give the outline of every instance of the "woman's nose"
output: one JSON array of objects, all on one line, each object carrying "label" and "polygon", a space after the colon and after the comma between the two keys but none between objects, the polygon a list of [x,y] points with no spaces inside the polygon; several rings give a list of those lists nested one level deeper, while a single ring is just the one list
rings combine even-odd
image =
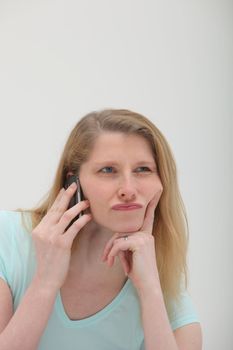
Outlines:
[{"label": "woman's nose", "polygon": [[124,179],[121,183],[118,190],[118,195],[121,200],[130,201],[134,200],[136,197],[136,195],[137,191],[133,181],[131,180],[133,179]]}]

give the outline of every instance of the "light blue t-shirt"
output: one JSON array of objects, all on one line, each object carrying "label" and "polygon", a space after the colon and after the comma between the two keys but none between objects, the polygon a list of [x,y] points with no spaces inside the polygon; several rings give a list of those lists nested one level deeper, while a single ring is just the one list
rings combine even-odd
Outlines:
[{"label": "light blue t-shirt", "polygon": [[[104,309],[89,317],[79,320],[70,320],[64,309],[60,293],[58,291],[54,307],[45,330],[41,338],[38,350],[69,350],[73,349],[82,350],[139,350],[144,349],[144,337],[140,314],[140,306],[136,291],[129,278],[119,293]],[[4,279],[10,287],[12,292],[15,311],[31,281],[35,271],[36,261],[34,245],[30,234],[22,225],[21,216],[21,212],[7,211],[0,211],[0,277]],[[171,303],[172,307],[168,315],[171,327],[174,330],[187,324],[199,321],[188,292],[185,290],[181,297],[180,303]],[[31,222],[28,212],[25,218]]]}]

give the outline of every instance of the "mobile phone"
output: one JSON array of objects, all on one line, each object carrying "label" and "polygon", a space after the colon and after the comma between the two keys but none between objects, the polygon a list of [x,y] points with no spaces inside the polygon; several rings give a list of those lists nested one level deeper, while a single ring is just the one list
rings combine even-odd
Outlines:
[{"label": "mobile phone", "polygon": [[[84,200],[84,196],[81,187],[80,182],[78,176],[74,175],[69,175],[71,176],[68,176],[65,182],[64,187],[66,190],[74,181],[77,185],[77,189],[72,197],[68,206],[68,209],[72,207],[81,201]],[[83,215],[83,212],[80,212],[70,223],[67,228],[69,228],[73,223],[75,221]]]}]

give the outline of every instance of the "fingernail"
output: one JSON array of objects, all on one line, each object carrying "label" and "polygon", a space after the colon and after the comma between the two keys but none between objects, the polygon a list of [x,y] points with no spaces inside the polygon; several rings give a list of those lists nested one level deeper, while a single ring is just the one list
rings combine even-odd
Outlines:
[{"label": "fingernail", "polygon": [[71,188],[75,188],[76,187],[76,183],[74,181],[70,186]]}]

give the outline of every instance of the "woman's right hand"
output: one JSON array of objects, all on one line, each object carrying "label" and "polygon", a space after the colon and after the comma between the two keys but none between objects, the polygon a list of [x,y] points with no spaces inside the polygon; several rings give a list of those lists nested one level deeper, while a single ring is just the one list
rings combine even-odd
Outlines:
[{"label": "woman's right hand", "polygon": [[86,200],[80,202],[71,208],[67,210],[69,203],[78,186],[74,183],[66,189],[62,188],[50,209],[37,226],[32,230],[32,235],[35,245],[37,260],[37,267],[35,277],[46,288],[52,289],[54,291],[58,291],[65,281],[68,272],[71,254],[71,248],[74,239],[78,233],[91,219],[91,214],[84,214],[78,219],[66,230],[67,227],[72,220],[82,211],[89,207],[89,202]]}]

